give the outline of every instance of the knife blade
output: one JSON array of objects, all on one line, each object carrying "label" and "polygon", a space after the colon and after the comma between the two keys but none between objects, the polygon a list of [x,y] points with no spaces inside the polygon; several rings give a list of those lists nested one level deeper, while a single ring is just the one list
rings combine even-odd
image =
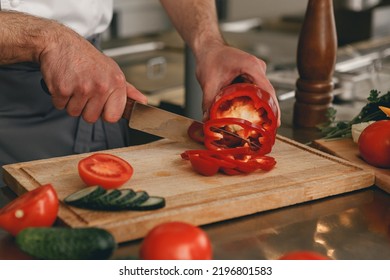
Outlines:
[{"label": "knife blade", "polygon": [[[130,128],[138,130],[157,136],[180,142],[184,142],[192,140],[188,134],[189,127],[195,123],[199,125],[203,126],[202,122],[180,115],[149,105],[138,102],[129,98],[128,99],[122,117],[128,120]],[[242,138],[236,134],[220,128],[213,127],[214,130],[222,134],[224,133],[236,138],[247,143],[253,147],[258,148],[258,146],[246,139]]]},{"label": "knife blade", "polygon": [[167,111],[151,105],[144,104],[128,98],[122,117],[128,120],[128,124],[130,128],[138,130],[157,136],[180,142],[190,141],[190,137],[188,135],[188,129],[194,122],[203,125],[203,123],[184,116]]}]

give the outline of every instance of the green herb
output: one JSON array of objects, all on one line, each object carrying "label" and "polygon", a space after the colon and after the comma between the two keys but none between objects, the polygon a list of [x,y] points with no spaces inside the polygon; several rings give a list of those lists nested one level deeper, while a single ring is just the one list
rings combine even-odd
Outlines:
[{"label": "green herb", "polygon": [[367,104],[361,109],[360,113],[356,116],[350,121],[342,121],[336,122],[335,119],[337,111],[333,108],[329,108],[327,114],[328,122],[318,127],[323,134],[325,139],[338,138],[342,138],[351,137],[351,126],[354,124],[371,121],[375,121],[385,119],[388,117],[379,109],[379,106],[390,107],[390,91],[383,95],[380,95],[380,92],[376,90],[371,90],[369,97],[367,99]]}]

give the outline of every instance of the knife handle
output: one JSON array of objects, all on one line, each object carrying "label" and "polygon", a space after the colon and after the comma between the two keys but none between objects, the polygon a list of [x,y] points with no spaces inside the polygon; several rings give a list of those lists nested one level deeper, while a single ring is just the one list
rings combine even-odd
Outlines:
[{"label": "knife handle", "polygon": [[128,120],[130,120],[131,115],[136,101],[132,99],[128,98],[127,99],[127,100],[124,111],[122,115],[122,117]]}]

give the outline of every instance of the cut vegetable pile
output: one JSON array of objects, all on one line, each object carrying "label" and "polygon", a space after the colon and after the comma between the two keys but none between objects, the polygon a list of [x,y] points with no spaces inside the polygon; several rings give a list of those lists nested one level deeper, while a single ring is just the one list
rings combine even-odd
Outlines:
[{"label": "cut vegetable pile", "polygon": [[188,132],[189,136],[196,141],[204,144],[206,150],[189,150],[182,152],[181,157],[186,160],[189,160],[194,171],[205,176],[211,176],[219,172],[229,175],[247,174],[259,170],[269,171],[275,166],[276,162],[274,158],[265,154],[270,153],[275,142],[278,114],[277,104],[268,92],[265,91],[255,85],[246,83],[241,83],[237,84],[233,84],[223,89],[210,109],[210,116],[209,120],[205,122],[203,127],[197,126],[191,126]]}]

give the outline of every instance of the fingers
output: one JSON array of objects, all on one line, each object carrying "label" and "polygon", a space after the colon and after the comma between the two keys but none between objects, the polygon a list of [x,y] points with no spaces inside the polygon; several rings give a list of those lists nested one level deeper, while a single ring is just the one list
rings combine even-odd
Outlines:
[{"label": "fingers", "polygon": [[99,117],[108,122],[117,122],[121,117],[123,113],[127,98],[130,97],[144,103],[147,103],[146,97],[127,82],[123,72],[114,60],[106,56],[95,48],[87,41],[71,32],[65,34],[66,39],[57,44],[55,48],[49,48],[41,56],[40,65],[43,78],[51,94],[54,107],[60,110],[66,110],[69,115],[75,117],[82,116],[84,120],[90,123],[96,122]]}]

